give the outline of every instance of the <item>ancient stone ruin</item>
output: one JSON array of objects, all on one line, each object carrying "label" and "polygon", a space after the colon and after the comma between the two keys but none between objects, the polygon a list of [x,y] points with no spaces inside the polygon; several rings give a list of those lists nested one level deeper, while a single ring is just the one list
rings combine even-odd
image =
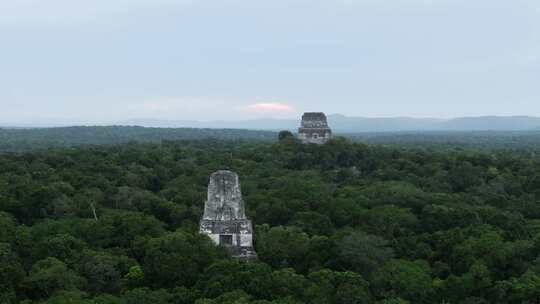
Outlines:
[{"label": "ancient stone ruin", "polygon": [[238,175],[232,171],[222,170],[214,173],[210,176],[210,180],[208,188],[208,194],[203,217],[200,223],[200,232],[206,234],[217,244],[229,248],[233,256],[242,259],[251,259],[256,258],[256,254],[253,248],[252,239],[253,231],[251,221],[246,218],[245,211],[245,206],[242,196]]},{"label": "ancient stone ruin", "polygon": [[301,125],[298,131],[298,136],[301,142],[305,144],[311,143],[316,144],[323,144],[332,138],[332,132],[328,125],[326,117],[324,113],[320,112],[308,112],[303,114],[302,118]]}]

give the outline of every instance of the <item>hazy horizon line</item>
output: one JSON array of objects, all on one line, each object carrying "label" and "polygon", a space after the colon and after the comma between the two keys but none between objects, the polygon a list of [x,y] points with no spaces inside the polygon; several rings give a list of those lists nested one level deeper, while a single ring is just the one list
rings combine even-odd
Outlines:
[{"label": "hazy horizon line", "polygon": [[[100,124],[111,124],[142,120],[148,120],[168,122],[179,122],[183,121],[190,122],[244,122],[252,121],[273,120],[281,121],[300,120],[301,118],[301,113],[297,118],[293,117],[260,117],[236,119],[190,119],[180,118],[176,119],[152,117],[151,116],[145,117],[141,116],[121,119],[98,120],[94,119],[44,118],[38,118],[25,120],[9,121],[0,121],[0,125],[17,124],[67,124],[78,123],[85,124],[89,123]],[[432,116],[409,116],[405,115],[401,116],[373,116],[347,115],[339,113],[333,113],[331,114],[326,114],[327,117],[334,117],[339,116],[347,118],[372,119],[404,119],[427,120],[439,120],[444,121],[467,118],[540,118],[540,116],[523,114],[501,115],[494,114],[472,115],[454,116],[450,117]]]}]

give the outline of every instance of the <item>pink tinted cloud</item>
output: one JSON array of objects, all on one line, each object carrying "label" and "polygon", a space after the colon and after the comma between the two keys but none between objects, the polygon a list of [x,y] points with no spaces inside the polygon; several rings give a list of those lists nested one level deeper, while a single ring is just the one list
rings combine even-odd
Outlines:
[{"label": "pink tinted cloud", "polygon": [[284,111],[289,112],[294,110],[294,109],[291,105],[280,103],[256,103],[258,104],[253,104],[248,106],[248,109],[258,111]]}]

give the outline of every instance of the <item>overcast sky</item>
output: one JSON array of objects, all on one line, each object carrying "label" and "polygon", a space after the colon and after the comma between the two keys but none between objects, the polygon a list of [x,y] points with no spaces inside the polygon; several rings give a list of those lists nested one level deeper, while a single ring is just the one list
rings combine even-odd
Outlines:
[{"label": "overcast sky", "polygon": [[224,119],[228,120],[266,117],[291,118],[304,111],[322,111],[353,116],[379,117],[383,116],[444,117],[485,115],[540,115],[540,0],[298,0],[244,1],[218,0],[0,0],[0,122],[72,121],[89,122],[115,121],[132,118],[191,119],[205,120]]}]

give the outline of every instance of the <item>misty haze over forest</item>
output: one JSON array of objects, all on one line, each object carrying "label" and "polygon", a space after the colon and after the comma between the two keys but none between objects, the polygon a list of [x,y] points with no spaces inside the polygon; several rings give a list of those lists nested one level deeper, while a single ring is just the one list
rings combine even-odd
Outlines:
[{"label": "misty haze over forest", "polygon": [[[499,116],[465,117],[450,119],[397,117],[381,118],[350,117],[338,114],[328,115],[329,123],[335,131],[344,133],[369,132],[391,132],[414,131],[523,131],[540,130],[540,117],[518,116],[507,117]],[[96,125],[137,126],[157,128],[202,128],[227,129],[272,130],[288,130],[295,131],[299,124],[299,120],[293,119],[269,119],[205,121],[189,120],[165,120],[146,118],[140,118],[123,121],[104,123],[90,123],[85,125],[92,126]],[[37,128],[35,127],[55,127],[79,125],[84,125],[80,123],[24,123],[22,124],[6,124],[2,127]]]}]

